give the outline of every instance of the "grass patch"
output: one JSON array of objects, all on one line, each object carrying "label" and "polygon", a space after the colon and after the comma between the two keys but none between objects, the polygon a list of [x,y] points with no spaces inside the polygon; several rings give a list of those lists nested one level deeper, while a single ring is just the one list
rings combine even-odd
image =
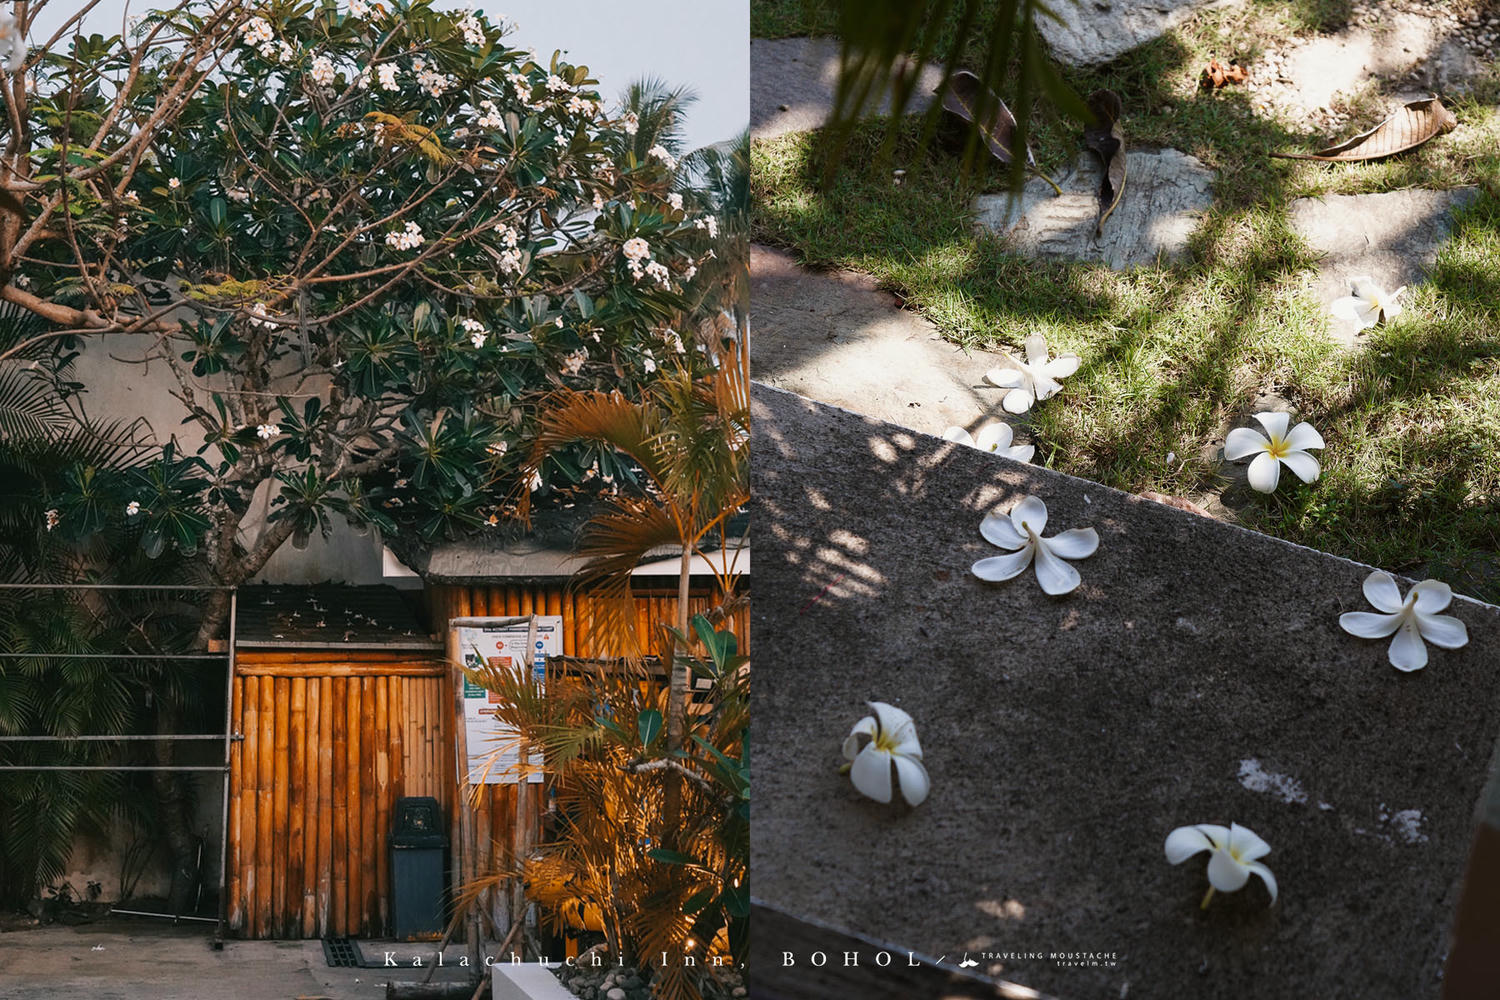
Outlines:
[{"label": "grass patch", "polygon": [[[1230,427],[1244,424],[1258,393],[1272,391],[1291,400],[1325,436],[1324,476],[1315,484],[1255,499],[1239,513],[1248,525],[1281,537],[1400,571],[1446,579],[1462,592],[1500,604],[1500,264],[1500,94],[1492,84],[1451,104],[1461,129],[1388,163],[1336,166],[1269,159],[1269,149],[1307,148],[1325,138],[1256,113],[1249,92],[1231,87],[1214,96],[1198,91],[1196,74],[1209,57],[1249,55],[1258,38],[1335,28],[1348,6],[1336,0],[1264,0],[1200,17],[1184,29],[1096,70],[1067,74],[1080,94],[1105,85],[1125,95],[1127,141],[1182,148],[1218,171],[1215,206],[1180,263],[1119,273],[1097,264],[1024,260],[970,227],[972,197],[1004,187],[999,171],[980,171],[959,182],[960,157],[921,141],[918,127],[906,122],[889,144],[884,120],[856,128],[841,167],[825,187],[820,139],[809,133],[755,142],[753,152],[755,238],[792,249],[812,266],[852,268],[876,276],[963,346],[1016,349],[1032,330],[1085,359],[1060,399],[1036,408],[1027,423],[1042,464],[1126,490],[1202,496],[1223,484],[1211,445]],[[1326,306],[1305,291],[1316,262],[1286,221],[1291,199],[1307,194],[1356,193],[1479,184],[1429,282],[1412,289],[1405,313],[1356,355],[1339,350],[1329,339]],[[1078,128],[1039,105],[1033,109],[1037,160],[1049,174],[1077,154]],[[1357,128],[1380,119],[1387,106],[1373,88],[1354,109]],[[900,187],[892,182],[896,166],[908,171]]]}]

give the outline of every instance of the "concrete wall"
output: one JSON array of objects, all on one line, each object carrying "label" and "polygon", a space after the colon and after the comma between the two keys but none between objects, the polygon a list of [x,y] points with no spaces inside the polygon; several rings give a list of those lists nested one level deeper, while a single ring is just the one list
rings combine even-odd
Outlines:
[{"label": "concrete wall", "polygon": [[[204,436],[196,423],[183,423],[188,411],[172,393],[180,391],[176,378],[163,362],[138,363],[152,347],[154,337],[139,335],[113,335],[88,339],[77,362],[74,378],[87,388],[81,400],[88,415],[97,419],[146,419],[158,444],[176,438],[182,454],[192,454],[203,444]],[[373,534],[361,535],[335,516],[333,534],[326,540],[315,535],[304,551],[285,546],[274,555],[254,582],[287,583],[341,582],[353,584],[382,583],[380,540]],[[270,491],[265,489],[256,499],[243,538],[251,545],[269,509]]]}]

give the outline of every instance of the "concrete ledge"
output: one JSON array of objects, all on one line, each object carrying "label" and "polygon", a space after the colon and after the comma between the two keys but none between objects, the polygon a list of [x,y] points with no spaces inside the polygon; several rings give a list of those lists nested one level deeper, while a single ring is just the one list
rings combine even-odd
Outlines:
[{"label": "concrete ledge", "polygon": [[514,965],[496,962],[491,968],[492,974],[493,1000],[576,1000],[575,996],[562,985],[549,967],[534,963]]},{"label": "concrete ledge", "polygon": [[[1065,997],[1357,997],[1372,1000],[1436,997],[1475,813],[1500,724],[1500,609],[1458,598],[1449,611],[1466,623],[1472,640],[1460,651],[1434,650],[1427,669],[1404,675],[1387,664],[1385,646],[1342,633],[1337,615],[1366,608],[1360,585],[1370,568],[1034,467],[1024,466],[759,386],[754,391],[757,566],[756,811],[752,858],[757,898],[787,914],[957,963],[968,953],[973,972]],[[1102,537],[1098,554],[1077,564],[1084,585],[1065,599],[1046,598],[1030,575],[989,586],[969,574],[972,561],[996,552],[977,532],[982,514],[1032,493],[1048,503],[1052,532],[1092,524]],[[874,698],[895,702],[916,717],[934,787],[930,800],[913,811],[861,798],[838,772],[841,738]],[[1236,821],[1267,839],[1282,898],[1272,907],[1258,883],[1199,908],[1206,881],[1202,857],[1174,868],[1163,859],[1163,838],[1179,824]],[[1113,954],[1107,965],[1064,965],[1057,953]],[[757,951],[798,950],[798,941],[757,941]]]}]

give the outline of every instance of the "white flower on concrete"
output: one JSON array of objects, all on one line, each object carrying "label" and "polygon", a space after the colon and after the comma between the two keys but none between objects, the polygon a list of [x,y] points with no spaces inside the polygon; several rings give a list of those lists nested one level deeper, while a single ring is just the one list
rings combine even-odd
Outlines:
[{"label": "white flower on concrete", "polygon": [[1226,460],[1235,461],[1254,455],[1248,470],[1249,485],[1261,493],[1273,493],[1279,482],[1281,465],[1285,465],[1305,483],[1315,482],[1320,473],[1320,466],[1316,458],[1308,453],[1310,449],[1324,449],[1322,436],[1307,422],[1299,423],[1288,432],[1289,416],[1282,412],[1261,412],[1253,415],[1265,429],[1265,435],[1251,428],[1235,428],[1227,437],[1224,452]]},{"label": "white flower on concrete", "polygon": [[986,374],[986,379],[997,386],[1010,389],[1002,401],[1005,411],[1018,414],[1025,412],[1036,402],[1045,400],[1061,390],[1059,380],[1075,373],[1079,366],[1079,358],[1071,353],[1051,359],[1044,336],[1035,333],[1025,339],[1025,362],[1005,352],[1001,352],[1008,366],[993,369]]},{"label": "white flower on concrete", "polygon": [[843,754],[847,761],[851,780],[857,790],[866,796],[882,803],[890,803],[893,797],[892,774],[904,800],[911,806],[921,805],[930,792],[930,780],[922,760],[923,756],[913,720],[909,714],[884,702],[869,702],[872,713],[855,724],[843,745]]},{"label": "white flower on concrete", "polygon": [[1362,585],[1367,600],[1381,613],[1351,612],[1340,615],[1340,626],[1357,637],[1374,639],[1394,635],[1388,653],[1391,664],[1401,671],[1414,671],[1422,668],[1429,662],[1425,641],[1445,649],[1454,649],[1464,646],[1468,640],[1466,626],[1459,618],[1438,613],[1449,607],[1453,594],[1448,584],[1433,580],[1425,580],[1415,584],[1403,602],[1397,583],[1390,574],[1377,570],[1369,575]]},{"label": "white flower on concrete", "polygon": [[1351,295],[1335,300],[1331,305],[1331,312],[1337,318],[1354,322],[1361,331],[1373,326],[1386,319],[1393,319],[1403,311],[1397,300],[1406,287],[1402,286],[1388,294],[1368,276],[1358,276],[1351,279]]},{"label": "white flower on concrete", "polygon": [[1277,883],[1270,869],[1258,860],[1270,852],[1272,848],[1251,830],[1233,823],[1227,828],[1217,825],[1199,824],[1174,829],[1165,840],[1165,855],[1170,864],[1176,865],[1203,851],[1213,852],[1206,868],[1210,886],[1200,905],[1206,908],[1215,891],[1234,892],[1244,887],[1252,873],[1264,882],[1273,904],[1277,897]]},{"label": "white flower on concrete", "polygon": [[1031,445],[1013,445],[1013,429],[1005,422],[993,422],[980,428],[977,434],[972,436],[962,427],[952,426],[945,430],[942,436],[946,440],[970,446],[979,450],[994,453],[1021,462],[1030,462],[1036,449]]},{"label": "white flower on concrete", "polygon": [[1068,561],[1086,558],[1094,554],[1099,544],[1098,534],[1092,527],[1065,531],[1050,538],[1041,537],[1049,519],[1045,504],[1036,496],[1025,496],[1008,514],[990,513],[981,523],[980,530],[985,539],[1003,549],[1009,550],[1009,554],[980,560],[973,564],[972,571],[980,579],[991,582],[1010,580],[1034,563],[1037,580],[1045,593],[1055,596],[1069,593],[1080,585],[1081,577]]}]

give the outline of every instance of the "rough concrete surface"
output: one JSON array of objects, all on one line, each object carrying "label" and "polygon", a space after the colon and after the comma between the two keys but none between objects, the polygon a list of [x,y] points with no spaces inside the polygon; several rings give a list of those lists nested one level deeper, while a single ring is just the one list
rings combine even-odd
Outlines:
[{"label": "rough concrete surface", "polygon": [[[1015,420],[1000,407],[1005,391],[984,381],[984,373],[1001,362],[998,353],[966,352],[943,339],[935,327],[916,312],[896,309],[893,297],[868,276],[846,272],[826,274],[807,271],[782,252],[761,246],[751,247],[751,287],[756,333],[752,341],[752,370],[758,380],[812,398],[939,435],[954,423],[973,431],[987,420]],[[1016,442],[1025,443],[1026,431],[1020,430]]]},{"label": "rough concrete surface", "polygon": [[[1478,189],[1470,187],[1444,191],[1413,189],[1376,194],[1331,195],[1320,198],[1299,198],[1292,203],[1290,216],[1293,229],[1322,255],[1313,293],[1326,303],[1349,294],[1349,278],[1367,273],[1388,291],[1423,280],[1451,230],[1453,212],[1475,198]],[[1332,324],[1333,333],[1347,344],[1356,340],[1353,324],[1335,320]]]},{"label": "rough concrete surface", "polygon": [[[212,950],[202,925],[176,928],[163,921],[112,920],[75,927],[52,926],[0,934],[0,1000],[203,1000],[210,997],[238,1000],[290,1000],[313,997],[323,1000],[374,1000],[385,997],[389,980],[414,981],[422,978],[426,970],[328,968],[320,941],[227,941],[222,951]],[[398,961],[416,952],[433,953],[433,943],[396,945]],[[435,971],[436,981],[460,980],[467,977],[451,967]],[[366,954],[379,955],[378,945],[362,941]],[[446,952],[448,963],[456,962],[462,948]]]},{"label": "rough concrete surface", "polygon": [[975,200],[976,224],[1011,238],[1016,249],[1024,254],[1101,261],[1116,270],[1145,265],[1182,253],[1203,212],[1211,206],[1214,173],[1193,156],[1174,149],[1128,151],[1125,191],[1099,237],[1095,237],[1101,167],[1098,157],[1091,152],[1081,153],[1070,168],[1055,179],[1064,192],[1060,197],[1042,178],[1030,178],[1018,204],[1006,194],[984,195]]},{"label": "rough concrete surface", "polygon": [[[794,38],[771,40],[751,38],[751,135],[757,139],[819,128],[831,118],[840,66],[840,42],[829,38]],[[909,113],[927,109],[941,78],[941,68],[929,66],[924,68],[906,108]],[[888,96],[866,112],[872,114],[889,114]]]},{"label": "rough concrete surface", "polygon": [[1050,6],[1059,18],[1038,17],[1038,30],[1058,62],[1077,67],[1090,67],[1111,60],[1135,47],[1159,37],[1176,26],[1200,8],[1223,5],[1234,0],[1081,0],[1060,0]]},{"label": "rough concrete surface", "polygon": [[[756,386],[754,393],[758,542],[756,745],[755,895],[770,906],[958,963],[965,950],[983,972],[1066,998],[1434,998],[1480,790],[1500,726],[1500,609],[1459,598],[1449,611],[1466,622],[1472,641],[1408,675],[1389,666],[1384,645],[1342,633],[1337,615],[1366,607],[1360,584],[1370,569],[1052,472],[1011,462]],[[978,535],[981,516],[1030,492],[1044,499],[1052,516],[1046,534],[1091,524],[1102,537],[1097,555],[1077,563],[1083,586],[1060,600],[1044,596],[1031,573],[991,586],[970,575],[972,561],[998,552]],[[841,741],[871,698],[893,702],[914,715],[934,788],[916,810],[864,800],[839,773]],[[1258,883],[1199,907],[1206,885],[1204,855],[1174,868],[1163,859],[1163,838],[1179,824],[1234,821],[1269,841],[1282,898],[1272,907]],[[1051,958],[993,958],[996,953],[1115,952],[1114,967],[1071,967]]]}]

